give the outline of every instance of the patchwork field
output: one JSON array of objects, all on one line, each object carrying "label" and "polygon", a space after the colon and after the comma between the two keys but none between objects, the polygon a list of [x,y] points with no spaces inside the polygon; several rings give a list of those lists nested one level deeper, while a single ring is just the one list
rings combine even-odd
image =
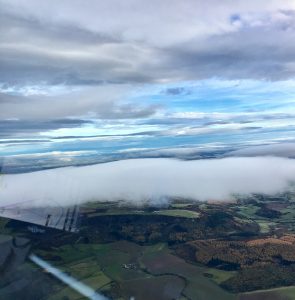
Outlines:
[{"label": "patchwork field", "polygon": [[[295,232],[293,227],[295,223],[295,205],[289,194],[270,199],[255,194],[252,199],[238,199],[236,203],[193,202],[177,200],[163,207],[131,207],[120,202],[114,203],[100,202],[87,204],[81,208],[80,231],[74,234],[52,231],[41,234],[29,231],[19,222],[0,219],[0,228],[12,235],[17,234],[32,240],[32,251],[55,266],[111,299],[118,300],[130,300],[133,296],[137,300],[148,300],[153,299],[168,300],[221,299],[219,300],[295,299],[294,277],[295,267]],[[39,299],[62,300],[82,300],[81,296],[42,271],[39,293],[48,292]],[[4,300],[16,298],[12,296]]]},{"label": "patchwork field", "polygon": [[[167,300],[172,299],[200,299],[207,297],[206,299],[213,299],[218,296],[221,299],[235,299],[236,297],[220,288],[215,282],[220,282],[231,276],[226,272],[189,264],[182,259],[172,254],[171,250],[164,244],[157,244],[150,246],[140,246],[134,243],[123,241],[107,244],[78,244],[74,246],[64,246],[49,252],[39,250],[38,255],[39,255],[65,272],[87,284],[91,287],[115,298],[129,299],[131,297],[144,300],[155,299]],[[51,300],[63,299],[64,295],[68,295],[70,289],[66,287],[56,288],[56,293],[47,298]],[[71,299],[79,299],[79,295],[74,292],[70,292]],[[212,277],[208,277],[210,273]]]}]

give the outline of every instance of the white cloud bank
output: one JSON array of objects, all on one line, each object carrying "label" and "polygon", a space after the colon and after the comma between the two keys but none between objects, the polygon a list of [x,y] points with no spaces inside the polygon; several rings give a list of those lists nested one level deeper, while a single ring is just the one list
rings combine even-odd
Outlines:
[{"label": "white cloud bank", "polygon": [[283,191],[288,188],[290,182],[295,181],[295,160],[275,157],[240,157],[238,158],[230,158],[190,161],[183,161],[171,159],[138,159],[121,161],[81,167],[69,167],[22,174],[4,175],[0,183],[0,206],[22,202],[30,204],[58,205],[65,205],[93,201],[109,201],[124,199],[137,205],[149,199],[154,204],[158,203],[164,197],[187,197],[200,200],[218,200],[222,201],[231,199],[232,195],[236,193],[242,194],[257,193],[273,194]]}]

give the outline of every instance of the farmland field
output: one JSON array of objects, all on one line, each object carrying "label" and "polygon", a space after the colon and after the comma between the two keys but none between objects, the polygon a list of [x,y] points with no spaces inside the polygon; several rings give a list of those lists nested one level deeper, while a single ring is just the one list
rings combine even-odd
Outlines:
[{"label": "farmland field", "polygon": [[[293,217],[293,202],[287,202],[283,196],[281,200],[264,200],[250,199],[251,203],[246,202],[218,204],[214,203],[191,203],[187,201],[172,203],[164,207],[129,207],[120,203],[89,203],[81,208],[81,222],[80,231],[74,234],[57,231],[42,233],[31,232],[20,227],[20,222],[0,219],[1,228],[9,234],[1,238],[0,242],[14,243],[13,236],[25,237],[29,242],[30,251],[49,263],[98,292],[102,293],[110,299],[122,300],[137,299],[190,300],[194,299],[255,300],[265,296],[269,299],[294,299],[295,234],[291,221]],[[27,260],[22,268],[23,277],[33,278],[32,285],[39,279],[40,295],[46,292],[42,299],[59,300],[79,300],[84,299],[79,294],[42,271]],[[40,275],[32,277],[31,273],[39,273]]]}]

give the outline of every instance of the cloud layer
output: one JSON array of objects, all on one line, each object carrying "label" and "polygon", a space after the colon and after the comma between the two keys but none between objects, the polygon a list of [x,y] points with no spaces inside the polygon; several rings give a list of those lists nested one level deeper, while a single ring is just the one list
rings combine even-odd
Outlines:
[{"label": "cloud layer", "polygon": [[247,147],[237,150],[231,151],[226,154],[226,156],[245,156],[249,157],[262,156],[273,156],[284,157],[295,158],[295,143],[283,143],[281,144],[259,145],[260,146]]},{"label": "cloud layer", "polygon": [[91,0],[86,1],[49,1],[43,2],[32,0],[1,0],[1,33],[0,62],[1,66],[0,81],[10,84],[45,82],[49,84],[84,85],[96,85],[105,82],[131,82],[135,83],[183,80],[193,80],[212,77],[266,79],[276,80],[294,77],[294,37],[295,33],[294,10],[294,1],[267,0],[255,1],[223,1],[213,0],[205,2],[196,0],[174,1],[136,1],[130,0],[122,2],[117,0],[104,2]]},{"label": "cloud layer", "polygon": [[217,200],[222,201],[231,200],[234,194],[246,194],[257,193],[274,194],[286,190],[291,182],[295,182],[295,160],[282,158],[266,157],[256,157],[254,158],[231,158],[191,161],[184,161],[169,159],[141,159],[121,161],[82,167],[69,167],[23,174],[7,175],[2,176],[1,181],[0,197],[1,201],[0,206],[11,205],[18,203],[25,203],[25,205],[67,205],[91,201],[104,201],[125,200],[135,204],[141,204],[147,201],[157,205],[169,197],[184,197],[199,200]]}]

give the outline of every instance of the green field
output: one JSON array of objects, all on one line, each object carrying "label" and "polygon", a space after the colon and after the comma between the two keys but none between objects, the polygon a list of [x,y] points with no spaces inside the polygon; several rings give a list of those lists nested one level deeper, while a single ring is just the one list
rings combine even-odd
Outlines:
[{"label": "green field", "polygon": [[211,274],[212,276],[212,280],[218,284],[219,284],[235,275],[236,273],[236,271],[226,271],[213,268],[207,268],[204,273],[207,274]]},{"label": "green field", "polygon": [[[161,243],[148,246],[140,246],[136,244],[125,241],[121,241],[107,244],[86,244],[66,245],[49,252],[45,251],[38,251],[37,254],[77,279],[88,285],[96,290],[110,292],[115,294],[115,299],[119,299],[121,294],[122,299],[128,299],[133,295],[137,299],[148,300],[153,299],[168,300],[173,298],[178,299],[196,299],[204,297],[209,300],[214,299],[235,299],[233,295],[220,288],[217,283],[227,279],[232,273],[189,264],[182,259],[172,254],[166,244]],[[62,300],[65,295],[71,295],[70,299],[80,299],[78,295],[73,291],[69,291],[69,288],[57,285],[55,294],[50,295],[49,300]],[[212,278],[205,277],[203,273],[210,273]],[[111,283],[115,283],[115,293],[112,287]]]},{"label": "green field", "polygon": [[270,231],[270,227],[275,225],[277,223],[266,221],[261,220],[257,221],[257,222],[260,228],[260,232],[263,233],[268,233]]},{"label": "green field", "polygon": [[239,300],[257,300],[261,299],[274,300],[295,300],[295,286],[291,286],[289,287],[285,287],[270,289],[265,290],[257,291],[241,294]]},{"label": "green field", "polygon": [[168,210],[163,210],[155,211],[154,213],[159,215],[163,215],[177,217],[194,218],[198,218],[200,214],[197,212],[188,210],[180,209],[166,209]]},{"label": "green field", "polygon": [[176,209],[180,208],[184,208],[187,207],[191,205],[191,203],[175,203],[171,204],[172,209],[173,208],[178,208]]},{"label": "green field", "polygon": [[[143,209],[133,210],[132,209],[132,213],[129,208],[123,207],[108,207],[107,209],[105,203],[101,205],[97,204],[90,204],[83,208],[83,211],[87,214],[89,218],[94,217],[106,215],[128,215],[130,214],[135,215],[139,214],[140,215],[151,215],[155,214],[175,217],[194,218],[198,218],[200,214],[197,212],[185,209],[182,209],[191,204],[183,204],[177,203],[179,204],[173,204],[170,209],[166,209],[154,211],[148,211]],[[106,209],[105,211],[97,211],[97,209]]]},{"label": "green field", "polygon": [[255,214],[258,209],[258,207],[252,204],[248,204],[248,205],[239,206],[239,213],[247,218],[251,219],[255,219],[258,217]]}]

